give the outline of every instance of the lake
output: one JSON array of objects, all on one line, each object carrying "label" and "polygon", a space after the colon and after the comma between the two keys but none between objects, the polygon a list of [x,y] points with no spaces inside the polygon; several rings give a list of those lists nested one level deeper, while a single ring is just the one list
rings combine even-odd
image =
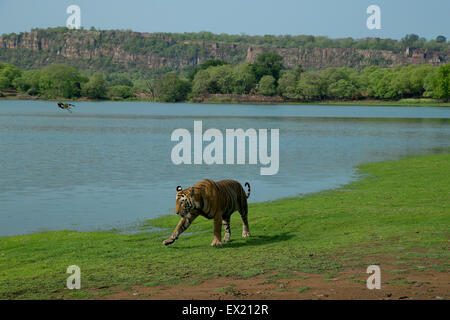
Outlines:
[{"label": "lake", "polygon": [[[77,102],[72,114],[57,108],[56,102],[38,101],[4,101],[0,102],[0,237],[46,230],[68,229],[84,231],[117,229],[123,232],[134,232],[143,220],[166,214],[173,214],[176,185],[186,187],[204,178],[216,180],[233,179],[252,184],[250,202],[258,202],[305,194],[338,187],[358,178],[355,166],[367,162],[395,159],[406,155],[442,152],[450,147],[450,107],[381,107],[290,105],[246,105],[168,104],[137,102]],[[180,127],[193,132],[194,120],[203,120],[203,129],[216,128],[224,131],[228,128],[280,129],[280,165],[278,174],[271,176],[260,176],[260,165],[174,165],[171,160],[171,150],[177,143],[171,141],[171,132]]]}]

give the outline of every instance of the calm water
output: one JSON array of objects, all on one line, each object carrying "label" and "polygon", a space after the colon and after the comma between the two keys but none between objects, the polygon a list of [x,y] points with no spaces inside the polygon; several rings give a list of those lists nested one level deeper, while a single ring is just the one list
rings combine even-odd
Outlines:
[{"label": "calm water", "polygon": [[[131,232],[142,220],[173,212],[176,185],[188,186],[203,178],[221,179],[230,178],[243,182],[248,181],[252,184],[251,202],[255,202],[308,193],[340,186],[356,178],[354,166],[361,163],[396,158],[404,155],[437,152],[450,146],[450,108],[322,106],[285,106],[165,104],[116,102],[78,102],[73,114],[59,110],[54,102],[18,101],[0,101],[0,236],[28,233],[43,230],[64,229],[87,230],[118,228]],[[172,130],[183,127],[193,132],[193,120],[203,120],[203,129],[217,128],[225,132],[225,128],[280,128],[280,170],[276,176],[260,176],[259,165],[174,166],[169,158],[175,142],[170,141]]]}]

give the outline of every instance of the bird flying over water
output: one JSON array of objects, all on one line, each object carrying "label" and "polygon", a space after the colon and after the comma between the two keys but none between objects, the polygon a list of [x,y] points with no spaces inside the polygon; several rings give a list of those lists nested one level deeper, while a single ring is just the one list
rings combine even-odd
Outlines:
[{"label": "bird flying over water", "polygon": [[68,110],[71,114],[72,112],[71,107],[74,107],[75,105],[68,103],[64,103],[66,104],[59,102],[57,104],[59,108],[66,110]]}]

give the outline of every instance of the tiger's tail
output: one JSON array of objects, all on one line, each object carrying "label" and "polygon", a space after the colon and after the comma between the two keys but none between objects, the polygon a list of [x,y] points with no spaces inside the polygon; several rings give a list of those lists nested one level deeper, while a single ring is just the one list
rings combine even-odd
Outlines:
[{"label": "tiger's tail", "polygon": [[248,191],[246,195],[247,198],[249,198],[250,194],[250,190],[251,192],[250,188],[250,184],[247,182],[246,181],[245,185],[248,189]]}]

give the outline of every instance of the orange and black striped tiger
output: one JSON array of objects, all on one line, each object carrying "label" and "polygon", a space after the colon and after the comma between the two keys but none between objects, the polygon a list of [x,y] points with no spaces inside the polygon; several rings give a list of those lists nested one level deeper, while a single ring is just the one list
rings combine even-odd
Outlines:
[{"label": "orange and black striped tiger", "polygon": [[[211,246],[220,246],[230,240],[230,217],[235,211],[239,211],[243,222],[243,228],[242,237],[250,237],[250,232],[248,222],[248,208],[247,199],[250,195],[250,185],[246,181],[245,185],[248,189],[247,195],[239,182],[232,180],[224,180],[216,182],[208,179],[205,179],[183,190],[181,186],[177,187],[175,214],[181,215],[181,219],[170,237],[162,242],[165,246],[171,244],[180,237],[178,236],[188,228],[195,218],[200,215],[210,219],[214,219],[214,237]],[[225,235],[221,240],[221,228],[223,224]]]}]

